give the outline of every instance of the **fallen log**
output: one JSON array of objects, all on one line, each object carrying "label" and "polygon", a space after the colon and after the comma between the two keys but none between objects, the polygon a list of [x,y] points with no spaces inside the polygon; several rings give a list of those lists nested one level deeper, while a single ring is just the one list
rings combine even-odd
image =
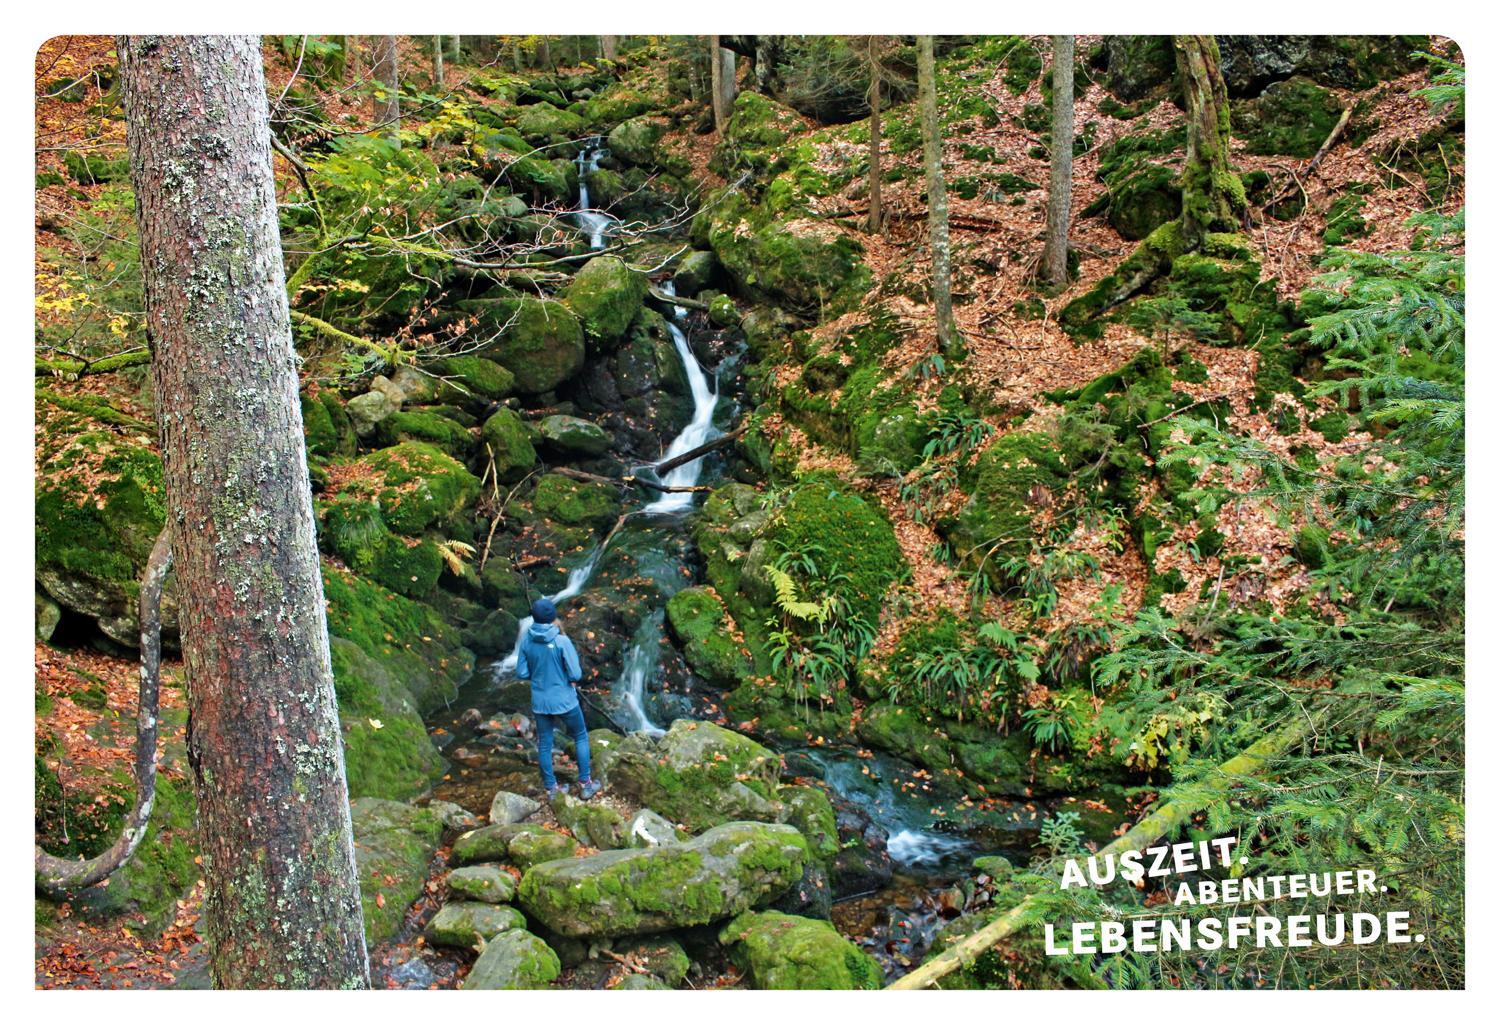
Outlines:
[{"label": "fallen log", "polygon": [[[1259,771],[1266,762],[1300,742],[1315,725],[1310,719],[1299,719],[1280,731],[1270,734],[1219,766],[1203,780],[1190,799],[1174,801],[1161,806],[1095,856],[1101,858],[1116,857],[1128,851],[1141,851],[1160,838],[1188,822],[1193,815],[1212,802],[1223,800],[1236,781]],[[1037,895],[1031,895],[988,924],[886,987],[895,990],[921,989],[932,985],[1010,936],[1023,926],[1037,901]]]},{"label": "fallen log", "polygon": [[660,302],[667,304],[681,306],[685,308],[708,312],[710,306],[706,303],[695,299],[670,295],[655,287],[650,287],[649,292],[650,297]]},{"label": "fallen log", "polygon": [[622,486],[632,484],[663,493],[706,493],[712,491],[712,487],[707,485],[677,486],[666,485],[631,474],[616,478],[595,474],[569,467],[559,467],[551,471],[563,476],[582,481]]},{"label": "fallen log", "polygon": [[748,431],[750,425],[746,424],[678,456],[658,462],[651,468],[658,474],[663,474],[736,441]]}]

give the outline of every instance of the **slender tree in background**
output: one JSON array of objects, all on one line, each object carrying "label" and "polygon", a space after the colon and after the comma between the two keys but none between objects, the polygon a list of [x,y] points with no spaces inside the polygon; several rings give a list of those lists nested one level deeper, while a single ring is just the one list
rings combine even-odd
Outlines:
[{"label": "slender tree in background", "polygon": [[377,124],[383,127],[386,134],[395,137],[400,129],[400,103],[397,41],[395,36],[378,36],[376,40],[372,71],[374,82],[374,117]]},{"label": "slender tree in background", "polygon": [[942,167],[942,140],[939,129],[937,109],[933,36],[917,36],[917,47],[919,107],[927,185],[932,276],[931,286],[939,349],[950,361],[963,355],[963,344],[954,319],[951,292],[951,252],[948,221],[948,203]]},{"label": "slender tree in background", "polygon": [[188,760],[193,769],[206,893],[203,920],[215,985],[238,988],[361,988],[369,979],[338,714],[333,683],[279,232],[266,92],[258,36],[119,37],[127,138],[139,228],[145,307],[187,682]]},{"label": "slender tree in background", "polygon": [[884,67],[884,52],[889,40],[883,36],[857,37],[857,44],[865,59],[869,79],[868,100],[870,109],[868,155],[869,172],[868,176],[869,206],[866,224],[868,232],[879,233],[883,230],[884,214],[882,195],[882,126],[881,122]]},{"label": "slender tree in background", "polygon": [[1068,279],[1068,243],[1072,189],[1074,129],[1074,37],[1070,35],[1053,36],[1051,168],[1047,214],[1046,241],[1043,257],[1043,273],[1047,282],[1057,288],[1065,287]]},{"label": "slender tree in background", "polygon": [[444,37],[436,34],[433,38],[433,75],[434,85],[440,89],[444,87]]},{"label": "slender tree in background", "polygon": [[720,55],[719,35],[710,35],[708,39],[708,55],[710,67],[710,87],[714,126],[716,133],[722,133],[728,114],[724,100],[723,65]]},{"label": "slender tree in background", "polygon": [[618,42],[620,37],[617,35],[603,35],[599,36],[601,52],[604,58],[612,61],[618,59]]}]

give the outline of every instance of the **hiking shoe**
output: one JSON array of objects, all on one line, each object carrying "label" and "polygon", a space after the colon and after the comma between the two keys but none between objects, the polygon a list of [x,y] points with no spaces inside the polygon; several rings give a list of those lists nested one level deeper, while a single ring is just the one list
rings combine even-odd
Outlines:
[{"label": "hiking shoe", "polygon": [[602,788],[601,784],[593,780],[589,780],[582,783],[580,793],[583,800],[590,799],[599,793]]},{"label": "hiking shoe", "polygon": [[562,792],[560,787],[555,786],[553,787],[546,788],[545,799],[548,804],[553,803],[558,795]]}]

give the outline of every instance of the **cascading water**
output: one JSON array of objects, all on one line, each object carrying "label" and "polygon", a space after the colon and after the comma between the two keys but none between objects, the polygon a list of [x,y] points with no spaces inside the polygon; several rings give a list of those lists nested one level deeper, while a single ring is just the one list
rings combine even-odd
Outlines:
[{"label": "cascading water", "polygon": [[[718,396],[691,350],[685,334],[675,321],[681,316],[681,307],[673,306],[673,317],[666,323],[687,376],[693,401],[693,419],[673,441],[664,456],[663,461],[682,455],[708,442],[717,433],[712,423]],[[684,490],[664,493],[642,510],[647,516],[676,512],[690,507],[693,503],[694,492]],[[670,471],[660,483],[673,488],[689,488],[696,484],[701,473],[703,459],[699,457]],[[665,282],[662,290],[669,295],[676,295],[671,282]]]},{"label": "cascading water", "polygon": [[[586,585],[604,552],[602,545],[594,549],[585,561],[570,571],[566,584],[562,589],[549,597],[555,603],[561,603],[579,594]],[[521,644],[534,620],[528,615],[520,620],[516,644],[510,654],[494,665],[492,672],[496,679],[513,674],[517,665]]]},{"label": "cascading water", "polygon": [[578,169],[579,191],[578,209],[575,214],[579,227],[589,235],[591,250],[604,248],[604,237],[613,219],[608,215],[590,208],[590,197],[588,187],[588,175],[597,170],[603,151],[595,137],[586,143],[576,159]]}]

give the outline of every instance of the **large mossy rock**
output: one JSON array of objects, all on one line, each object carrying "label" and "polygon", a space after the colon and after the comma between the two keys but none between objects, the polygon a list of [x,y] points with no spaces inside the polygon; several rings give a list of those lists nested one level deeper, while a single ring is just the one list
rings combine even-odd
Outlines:
[{"label": "large mossy rock", "polygon": [[378,503],[383,522],[392,532],[416,538],[430,527],[441,525],[457,516],[478,494],[479,480],[462,464],[430,443],[408,441],[372,452],[356,460],[362,469],[340,493],[373,500]]},{"label": "large mossy rock", "polygon": [[357,862],[367,941],[372,945],[389,938],[401,924],[406,910],[422,891],[426,878],[427,867],[437,849],[442,830],[441,818],[434,811],[380,798],[364,797],[350,802]]},{"label": "large mossy rock", "polygon": [[537,426],[538,435],[550,447],[565,454],[589,457],[604,455],[613,445],[613,438],[609,433],[591,421],[570,415],[556,414],[542,419]]},{"label": "large mossy rock", "polygon": [[[512,133],[481,129],[475,132],[470,144],[470,151],[480,174],[486,181],[502,183],[515,193],[528,195],[537,200],[567,203],[572,197],[574,165],[568,160],[550,160],[536,154],[533,146]],[[512,216],[522,219],[527,205],[523,202],[520,211],[508,211]]]},{"label": "large mossy rock", "polygon": [[938,525],[959,559],[974,567],[981,566],[994,583],[1004,586],[1006,575],[1003,565],[1007,558],[1028,553],[1033,535],[1032,518],[1067,483],[1063,468],[1047,437],[1037,433],[1020,433],[1004,436],[990,445],[979,459],[970,496],[954,519]]},{"label": "large mossy rock", "polygon": [[1343,109],[1340,101],[1334,94],[1306,78],[1299,76],[1269,85],[1257,99],[1235,103],[1231,109],[1234,135],[1245,139],[1248,152],[1262,155],[1281,154],[1302,158],[1314,156],[1339,119]]},{"label": "large mossy rock", "polygon": [[646,276],[615,256],[600,256],[589,260],[575,276],[565,291],[566,302],[577,315],[590,336],[608,342],[623,335],[642,307],[648,288]]},{"label": "large mossy rock", "polygon": [[1129,102],[1139,100],[1164,88],[1171,80],[1175,72],[1175,60],[1170,35],[1111,35],[1105,37],[1104,44],[1107,69],[1105,84],[1109,91],[1122,100]]},{"label": "large mossy rock", "polygon": [[548,102],[544,101],[526,106],[516,120],[516,128],[526,140],[536,144],[543,144],[566,141],[583,133],[588,126],[585,118],[568,110],[560,109]]},{"label": "large mossy rock", "polygon": [[630,935],[705,924],[726,918],[773,900],[799,879],[808,856],[806,842],[792,826],[735,821],[720,825],[685,843],[604,852],[586,857],[545,863],[531,868],[522,879],[518,899],[530,917],[563,936],[590,937]]},{"label": "large mossy rock", "polygon": [[426,926],[423,933],[428,942],[435,945],[474,949],[481,949],[498,935],[511,930],[524,930],[526,923],[523,915],[517,909],[486,902],[458,901],[445,904]]},{"label": "large mossy rock", "polygon": [[456,386],[481,399],[496,400],[504,398],[513,392],[515,385],[514,374],[493,360],[476,355],[446,357],[435,366],[435,371]]},{"label": "large mossy rock", "polygon": [[712,168],[724,174],[737,169],[748,169],[764,177],[784,168],[790,142],[807,127],[802,117],[793,109],[753,90],[747,90],[737,95],[730,117],[712,159]]},{"label": "large mossy rock", "polygon": [[525,425],[515,411],[507,408],[500,408],[486,420],[482,429],[482,438],[488,449],[486,454],[494,459],[496,471],[502,480],[513,481],[520,479],[536,465],[537,454]]},{"label": "large mossy rock", "polygon": [[611,130],[608,136],[608,144],[611,155],[631,164],[642,166],[655,166],[661,157],[660,143],[666,131],[666,124],[656,117],[638,116],[620,124]]},{"label": "large mossy rock", "polygon": [[521,929],[514,929],[502,933],[487,943],[463,984],[464,990],[503,990],[544,989],[561,973],[561,964],[555,952],[540,938]]},{"label": "large mossy rock", "polygon": [[585,353],[582,324],[569,306],[557,301],[522,298],[499,303],[498,320],[504,327],[499,339],[492,348],[489,354],[514,375],[516,390],[528,394],[537,394],[550,391],[573,376],[584,365]]},{"label": "large mossy rock", "polygon": [[[138,581],[165,519],[161,460],[149,447],[147,437],[128,438],[114,432],[98,430],[93,422],[77,414],[59,414],[51,405],[38,408],[37,474],[35,481],[35,565],[37,582],[60,607],[96,620],[104,635],[132,649],[139,645]],[[163,630],[175,640],[176,610],[169,590],[163,613]]]},{"label": "large mossy rock", "polygon": [[533,507],[537,512],[558,523],[569,525],[589,525],[602,526],[611,523],[619,514],[621,501],[617,487],[599,483],[580,481],[557,474],[547,474],[540,478],[532,497]]},{"label": "large mossy rock", "polygon": [[683,256],[676,266],[673,280],[677,293],[681,295],[694,295],[714,283],[720,270],[718,259],[713,252],[704,250],[695,250]]},{"label": "large mossy rock", "polygon": [[498,864],[483,863],[454,869],[446,877],[446,883],[451,893],[461,901],[476,901],[489,904],[508,904],[514,897],[517,884],[515,879]]},{"label": "large mossy rock", "polygon": [[667,620],[673,635],[683,647],[684,656],[694,671],[710,683],[720,687],[733,687],[753,671],[753,663],[742,642],[735,639],[731,630],[732,621],[727,609],[711,587],[699,586],[684,589],[671,597],[667,605]]},{"label": "large mossy rock", "polygon": [[734,961],[747,972],[757,989],[844,990],[881,988],[884,975],[875,959],[838,933],[830,922],[771,911],[741,913],[720,931],[720,942],[729,947]]},{"label": "large mossy rock", "polygon": [[330,636],[330,652],[344,737],[346,770],[350,797],[413,798],[428,789],[442,774],[447,764],[433,745],[412,696],[388,665],[369,656],[356,643],[337,636]]},{"label": "large mossy rock", "polygon": [[782,809],[775,797],[780,768],[780,756],[743,735],[705,721],[676,720],[662,737],[654,738],[643,732],[630,734],[619,743],[609,761],[606,775],[609,786],[620,794],[696,831],[731,820],[775,820]]}]

